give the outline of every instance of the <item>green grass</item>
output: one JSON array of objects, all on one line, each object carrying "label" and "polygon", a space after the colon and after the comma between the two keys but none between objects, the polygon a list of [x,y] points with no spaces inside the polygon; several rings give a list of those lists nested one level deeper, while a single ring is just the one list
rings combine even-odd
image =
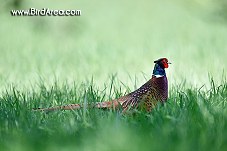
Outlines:
[{"label": "green grass", "polygon": [[226,106],[227,100],[227,84],[224,80],[222,85],[217,86],[211,81],[212,88],[208,90],[203,90],[203,88],[188,88],[182,85],[172,87],[168,101],[164,106],[159,106],[149,113],[138,111],[132,115],[122,115],[117,111],[104,111],[96,109],[84,109],[77,111],[57,111],[46,114],[41,112],[31,112],[32,108],[41,106],[45,107],[70,103],[99,101],[105,99],[118,97],[124,94],[119,87],[118,81],[113,81],[113,88],[110,92],[106,90],[100,91],[94,84],[90,83],[79,85],[75,85],[71,87],[67,83],[60,85],[56,84],[48,87],[45,83],[40,84],[39,90],[22,92],[16,88],[12,87],[4,92],[0,98],[0,140],[1,150],[75,150],[95,150],[99,151],[104,150],[226,150],[227,133],[227,110]]},{"label": "green grass", "polygon": [[[52,0],[24,0],[19,9],[27,9],[31,7],[57,9],[79,9],[83,12],[81,17],[14,17],[10,16],[10,10],[16,8],[11,5],[13,0],[1,2],[0,11],[0,128],[0,150],[103,150],[226,150],[227,139],[226,80],[227,32],[226,7],[225,0],[214,1],[206,0],[145,0],[137,1],[127,0],[123,1],[119,0],[112,1],[100,0],[84,0],[78,1],[69,0],[52,2]],[[169,82],[169,101],[163,106],[159,106],[151,113],[138,112],[134,115],[123,116],[118,112],[94,110],[68,111],[59,111],[47,114],[32,112],[32,108],[53,106],[71,103],[110,100],[123,95],[137,88],[150,78],[154,60],[166,56],[173,64],[166,70]]]}]

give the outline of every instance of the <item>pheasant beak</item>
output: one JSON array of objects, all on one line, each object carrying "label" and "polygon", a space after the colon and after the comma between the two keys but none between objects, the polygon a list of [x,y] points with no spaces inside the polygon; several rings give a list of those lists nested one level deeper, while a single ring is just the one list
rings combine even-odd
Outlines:
[{"label": "pheasant beak", "polygon": [[173,64],[170,62],[166,63],[169,64]]}]

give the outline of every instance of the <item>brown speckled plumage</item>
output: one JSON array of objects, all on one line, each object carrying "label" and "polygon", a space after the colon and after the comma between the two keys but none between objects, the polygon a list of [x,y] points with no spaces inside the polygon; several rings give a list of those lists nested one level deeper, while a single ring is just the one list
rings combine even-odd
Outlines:
[{"label": "brown speckled plumage", "polygon": [[153,75],[151,79],[146,83],[140,87],[140,88],[129,94],[124,99],[124,101],[122,101],[122,106],[124,110],[126,110],[130,107],[136,108],[139,106],[143,106],[145,107],[147,111],[151,111],[152,106],[154,106],[157,102],[158,101],[164,102],[167,100],[168,96],[168,82],[166,76],[160,77],[158,78]]}]

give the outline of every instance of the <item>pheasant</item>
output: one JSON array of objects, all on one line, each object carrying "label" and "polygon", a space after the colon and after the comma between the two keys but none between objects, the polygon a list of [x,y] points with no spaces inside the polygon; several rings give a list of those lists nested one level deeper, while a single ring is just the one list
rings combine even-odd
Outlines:
[{"label": "pheasant", "polygon": [[[153,109],[158,102],[159,102],[163,103],[167,101],[168,95],[168,83],[165,71],[165,68],[168,68],[170,63],[167,58],[161,58],[155,61],[154,60],[155,65],[153,71],[153,73],[151,79],[139,88],[136,90],[126,95],[114,100],[102,102],[97,102],[93,104],[87,104],[86,106],[89,108],[110,109],[116,109],[123,108],[122,112],[126,112],[128,110],[132,108],[142,108],[149,112]],[[80,109],[84,107],[84,105],[78,104],[71,104],[67,105],[61,106],[47,108],[43,108],[33,109],[36,111],[43,111],[47,112],[57,110],[73,110]]]}]

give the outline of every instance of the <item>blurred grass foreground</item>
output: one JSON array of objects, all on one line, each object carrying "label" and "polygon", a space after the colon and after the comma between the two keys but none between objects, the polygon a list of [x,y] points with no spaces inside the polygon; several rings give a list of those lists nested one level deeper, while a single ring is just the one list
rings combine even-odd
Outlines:
[{"label": "blurred grass foreground", "polygon": [[[0,132],[0,150],[24,151],[29,150],[95,150],[99,151],[112,150],[227,150],[227,111],[226,107],[227,95],[226,72],[227,58],[227,2],[223,0],[216,1],[208,0],[145,0],[137,1],[127,0],[123,1],[99,0],[76,0],[55,1],[47,0],[0,0]],[[45,107],[70,103],[76,103],[86,101],[101,101],[118,97],[136,88],[150,78],[153,67],[153,61],[161,57],[166,57],[173,63],[167,70],[170,88],[170,98],[164,106],[159,106],[151,113],[138,112],[133,116],[122,116],[119,112],[94,110],[68,111],[62,111],[46,114],[30,111],[35,107]],[[81,16],[68,17],[64,16],[11,16],[11,9],[30,9],[28,8],[71,9],[81,10]]]}]

